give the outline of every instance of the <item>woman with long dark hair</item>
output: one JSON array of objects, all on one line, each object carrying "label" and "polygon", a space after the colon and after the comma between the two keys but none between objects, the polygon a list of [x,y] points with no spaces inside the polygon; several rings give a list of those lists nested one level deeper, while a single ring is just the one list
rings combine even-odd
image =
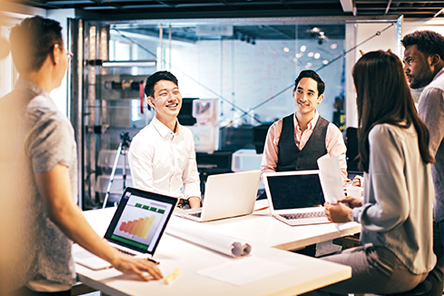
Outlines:
[{"label": "woman with long dark hair", "polygon": [[360,128],[358,133],[360,160],[360,165],[365,177],[363,200],[348,198],[337,204],[325,204],[326,216],[333,222],[356,221],[362,225],[360,246],[325,258],[326,260],[352,266],[352,278],[334,285],[324,288],[323,291],[339,294],[358,293],[391,294],[411,290],[425,279],[428,273],[434,266],[436,260],[432,248],[432,206],[434,194],[429,164],[434,161],[428,150],[429,137],[427,128],[418,116],[409,89],[400,59],[392,52],[377,51],[364,54],[353,68],[353,76],[357,97],[358,116]]}]

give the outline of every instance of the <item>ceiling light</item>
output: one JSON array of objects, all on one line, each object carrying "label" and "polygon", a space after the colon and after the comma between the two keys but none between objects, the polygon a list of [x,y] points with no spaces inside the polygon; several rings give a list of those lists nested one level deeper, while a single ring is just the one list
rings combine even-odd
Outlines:
[{"label": "ceiling light", "polygon": [[308,55],[308,57],[313,57],[314,55],[314,53],[313,52],[309,52]]},{"label": "ceiling light", "polygon": [[289,52],[289,48],[288,47],[284,47],[283,50],[285,52]]},{"label": "ceiling light", "polygon": [[315,53],[314,56],[315,59],[319,59],[320,57],[320,53]]},{"label": "ceiling light", "polygon": [[301,52],[305,52],[306,50],[306,46],[304,45],[302,45],[300,49]]},{"label": "ceiling light", "polygon": [[337,48],[337,44],[336,43],[332,43],[334,44],[331,44],[330,48],[332,49],[336,49]]}]

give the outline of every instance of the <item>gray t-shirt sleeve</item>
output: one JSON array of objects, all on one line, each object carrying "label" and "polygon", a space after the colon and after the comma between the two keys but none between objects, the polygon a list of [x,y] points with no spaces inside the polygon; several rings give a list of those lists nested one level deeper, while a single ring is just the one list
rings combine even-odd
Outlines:
[{"label": "gray t-shirt sleeve", "polygon": [[35,173],[46,172],[50,171],[58,164],[67,166],[68,168],[71,164],[70,161],[72,151],[71,146],[73,134],[66,118],[62,117],[57,111],[47,113],[34,122],[27,140],[27,144],[28,152],[32,160],[33,169]]}]

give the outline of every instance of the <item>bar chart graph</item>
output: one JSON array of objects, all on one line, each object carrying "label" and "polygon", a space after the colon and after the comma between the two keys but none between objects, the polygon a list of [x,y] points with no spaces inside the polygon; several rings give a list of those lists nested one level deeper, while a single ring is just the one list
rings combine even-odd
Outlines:
[{"label": "bar chart graph", "polygon": [[142,238],[145,239],[147,238],[153,225],[155,221],[155,215],[150,215],[152,216],[148,216],[141,218],[122,222],[120,226],[119,225],[119,230],[129,234],[137,236]]}]

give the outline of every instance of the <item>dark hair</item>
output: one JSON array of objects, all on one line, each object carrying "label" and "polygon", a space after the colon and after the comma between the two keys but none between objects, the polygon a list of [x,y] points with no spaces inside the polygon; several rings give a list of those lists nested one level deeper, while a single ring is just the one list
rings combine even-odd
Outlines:
[{"label": "dark hair", "polygon": [[61,47],[63,47],[63,42],[60,23],[54,20],[43,18],[39,16],[36,16],[31,18],[27,18],[12,28],[10,34],[10,44],[12,57],[17,70],[20,73],[25,73],[39,70],[42,66],[48,55],[53,49],[54,45],[57,44]]},{"label": "dark hair", "polygon": [[315,71],[311,70],[303,70],[305,71],[301,71],[298,77],[296,78],[295,83],[295,88],[297,88],[297,86],[302,79],[303,78],[311,78],[317,82],[318,94],[318,95],[322,95],[325,89],[325,84],[320,77]]},{"label": "dark hair", "polygon": [[357,99],[358,119],[360,128],[358,132],[360,167],[363,171],[368,172],[369,166],[369,147],[368,136],[371,129],[378,124],[387,123],[404,128],[408,128],[413,123],[418,137],[418,144],[422,160],[426,163],[431,163],[435,160],[428,150],[429,134],[427,127],[419,117],[417,113],[403,69],[402,62],[394,53],[381,51],[368,52],[360,58],[353,68],[352,73],[357,94]]},{"label": "dark hair", "polygon": [[444,59],[444,36],[434,31],[425,30],[423,31],[416,31],[412,33],[405,35],[401,41],[402,45],[406,48],[413,45],[417,45],[418,50],[428,57],[431,55],[438,54],[443,61]]},{"label": "dark hair", "polygon": [[154,97],[154,87],[157,82],[163,80],[171,81],[172,82],[178,86],[178,81],[176,77],[171,73],[167,71],[158,71],[147,78],[144,90],[147,97],[150,97],[148,96]]}]

